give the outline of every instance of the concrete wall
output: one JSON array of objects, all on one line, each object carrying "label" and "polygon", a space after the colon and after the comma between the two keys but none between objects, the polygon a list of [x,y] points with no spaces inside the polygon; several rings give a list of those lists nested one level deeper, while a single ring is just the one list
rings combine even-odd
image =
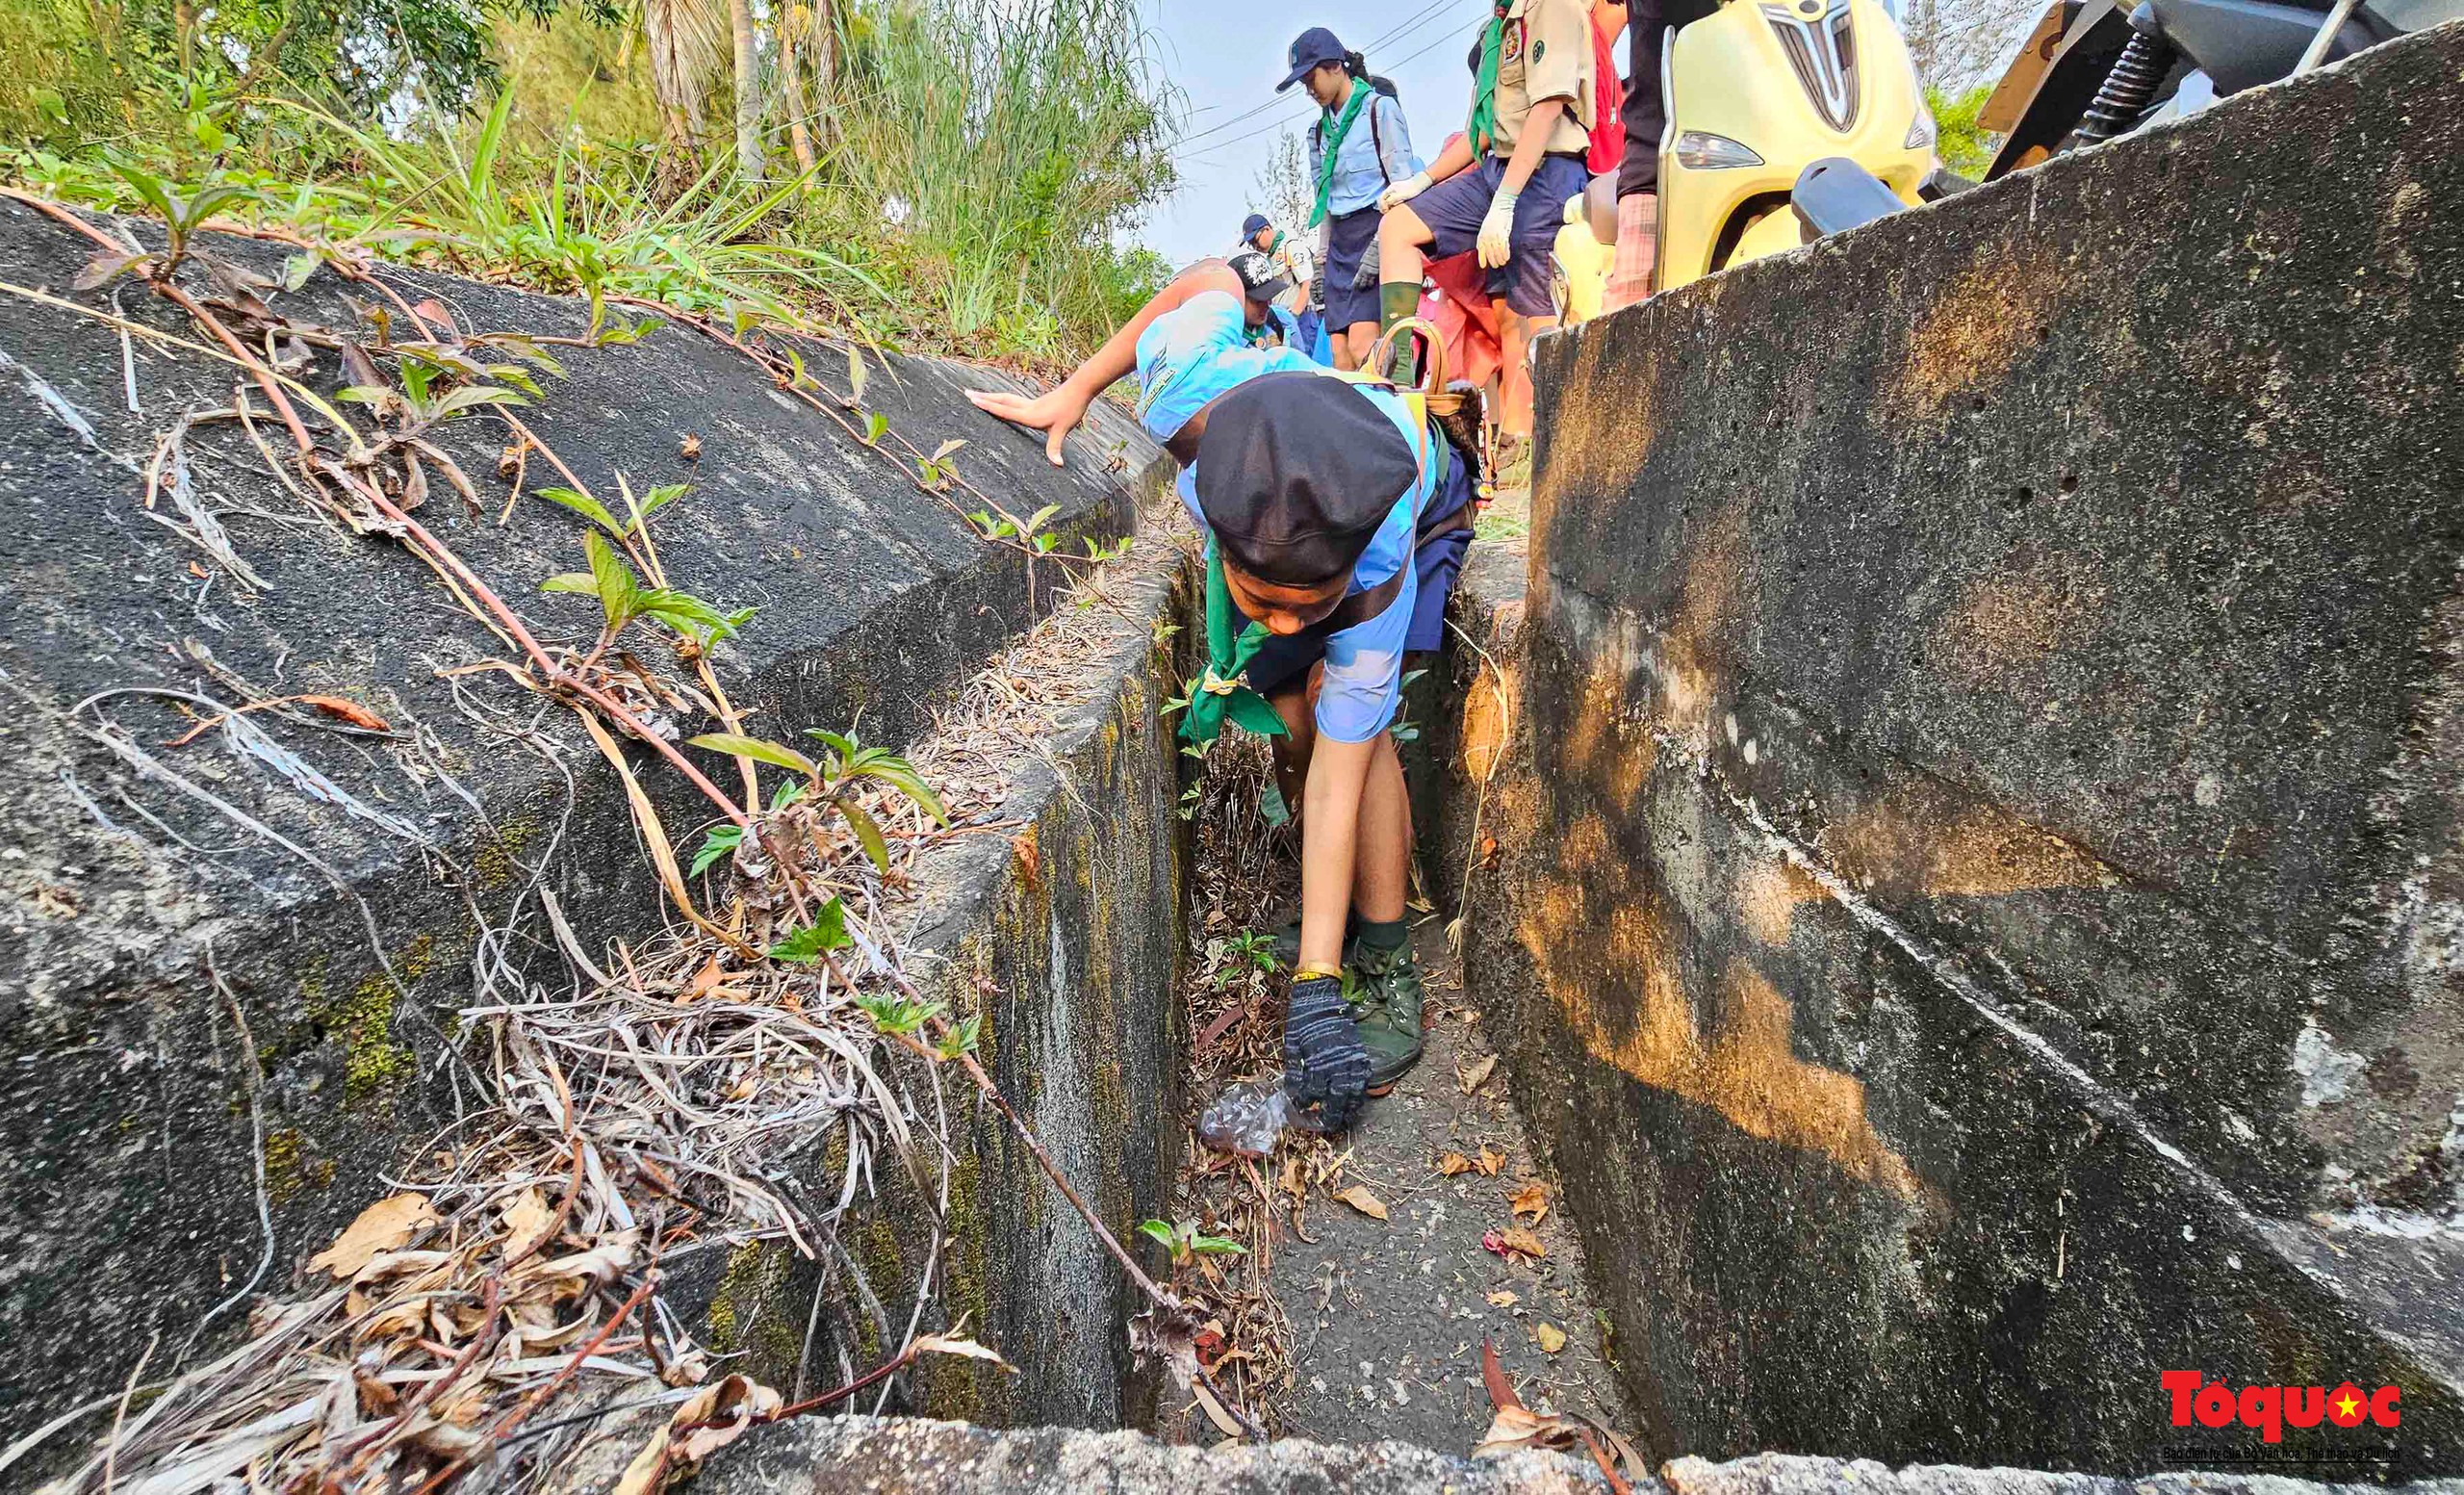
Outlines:
[{"label": "concrete wall", "polygon": [[[139,339],[127,366],[112,328],[11,296],[0,309],[0,1427],[19,1429],[122,1383],[152,1330],[170,1354],[210,1305],[248,1278],[260,1257],[246,1073],[239,1035],[204,969],[208,953],[242,1006],[263,1062],[267,1177],[276,1238],[270,1291],[380,1188],[375,1178],[455,1116],[470,1082],[445,1056],[454,1010],[471,1002],[479,926],[537,913],[533,880],[558,895],[586,942],[655,930],[659,903],[620,784],[569,714],[495,677],[439,675],[505,653],[400,545],[326,526],[273,479],[229,423],[198,425],[189,437],[199,490],[260,587],[145,511],[140,472],[173,421],[231,403],[228,368]],[[741,356],[680,326],[627,348],[553,349],[568,369],[523,416],[595,490],[689,480],[697,489],[653,523],[672,583],[724,606],[762,606],[741,637],[713,652],[718,676],[759,732],[859,725],[867,742],[906,743],[981,660],[1031,620],[1022,558],[981,542],[954,507],[779,390]],[[1058,472],[1034,441],[974,411],[960,395],[1006,376],[955,364],[897,357],[872,371],[866,400],[924,451],[963,437],[953,466],[1021,514],[1057,503],[1060,532],[1111,538],[1134,528],[1136,480],[1159,456],[1119,414],[1101,408]],[[147,753],[294,841],[332,876],[127,765],[71,708],[95,691],[166,686],[237,700],[235,678],[261,693],[339,692],[381,712],[401,736],[349,739],[257,717],[279,740],[354,796],[409,823],[425,847],[316,802],[210,737],[171,749],[190,723],[160,698],[114,697],[106,709]],[[528,497],[500,524],[502,425],[483,414],[438,429],[483,497],[475,513],[437,480],[421,516],[554,642],[587,643],[598,623],[592,599],[539,596],[540,580],[581,565],[581,520]],[[467,331],[579,335],[586,306],[439,276],[394,274],[408,299],[438,296]],[[109,295],[64,292],[90,250],[65,228],[0,204],[0,278],[109,310]],[[349,337],[374,337],[352,306],[372,296],[321,271],[279,309]],[[635,750],[671,832],[686,840],[705,818],[675,774]],[[132,288],[118,301],[138,321],[188,337],[187,321]],[[279,247],[217,238],[211,251],[277,274]],[[843,389],[844,354],[808,344],[808,365]],[[330,394],[341,371],[326,352],[306,377]],[[673,713],[682,735],[711,725],[688,708]],[[188,652],[202,643],[227,674],[218,680]],[[516,973],[535,959],[518,941],[503,950]],[[527,485],[559,480],[534,454]]]},{"label": "concrete wall", "polygon": [[[2202,116],[1691,288],[1542,344],[1538,480],[1512,759],[1488,811],[1500,863],[1476,885],[1472,983],[1505,996],[1517,1096],[1553,1147],[1617,1331],[1618,1362],[1662,1453],[1787,1450],[2127,1471],[2247,1455],[2298,1456],[2368,1477],[2464,1470],[2464,29],[2450,27]],[[2257,1435],[2170,1427],[2160,1371],[2251,1382],[2402,1387],[2402,1427]],[[1457,760],[1502,745],[1467,716]]]}]

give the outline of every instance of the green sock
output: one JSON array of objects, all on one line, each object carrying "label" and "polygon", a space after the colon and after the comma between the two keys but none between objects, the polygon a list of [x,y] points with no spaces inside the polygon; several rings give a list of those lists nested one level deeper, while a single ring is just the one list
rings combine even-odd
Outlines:
[{"label": "green sock", "polygon": [[1363,918],[1358,922],[1358,945],[1363,952],[1390,953],[1403,948],[1408,939],[1406,920],[1399,918],[1390,921],[1373,921]]},{"label": "green sock", "polygon": [[[1417,315],[1421,297],[1421,288],[1417,283],[1386,282],[1380,288],[1381,309],[1380,333],[1400,322]],[[1410,386],[1418,383],[1418,339],[1406,336],[1397,347],[1391,375],[1399,385]]]}]

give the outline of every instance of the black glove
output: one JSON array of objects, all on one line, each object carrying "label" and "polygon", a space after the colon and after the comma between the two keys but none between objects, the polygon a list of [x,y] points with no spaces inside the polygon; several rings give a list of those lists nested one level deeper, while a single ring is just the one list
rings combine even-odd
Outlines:
[{"label": "black glove", "polygon": [[1379,282],[1381,271],[1379,245],[1373,239],[1363,255],[1357,269],[1352,277],[1352,285],[1355,290],[1364,289]]},{"label": "black glove", "polygon": [[1372,1064],[1337,977],[1320,976],[1296,982],[1292,989],[1284,1039],[1285,1089],[1297,1108],[1322,1105],[1320,1127],[1326,1132],[1342,1131],[1363,1100]]}]

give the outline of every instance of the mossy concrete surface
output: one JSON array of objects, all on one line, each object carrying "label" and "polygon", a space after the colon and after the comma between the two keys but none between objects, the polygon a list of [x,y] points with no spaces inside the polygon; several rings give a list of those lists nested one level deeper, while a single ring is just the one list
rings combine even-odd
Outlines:
[{"label": "mossy concrete surface", "polygon": [[[568,710],[473,664],[511,657],[398,542],[346,534],[290,494],[227,418],[188,428],[196,501],[261,585],[240,577],[167,492],[147,508],[142,473],[182,416],[232,407],[234,369],[19,296],[0,297],[0,1426],[20,1430],[122,1384],[153,1333],[159,1374],[213,1304],[251,1281],[261,1256],[250,1094],[258,1095],[274,1241],[260,1291],[273,1291],[475,1097],[473,1075],[446,1055],[482,967],[505,983],[567,979],[545,941],[483,939],[536,884],[554,893],[586,947],[656,930],[660,904],[618,779]],[[758,615],[713,655],[717,675],[757,734],[856,726],[867,742],[904,745],[985,657],[1051,606],[1055,562],[1039,563],[1033,606],[1024,556],[982,541],[958,511],[979,501],[920,491],[911,462],[863,446],[732,351],[681,324],[627,347],[551,348],[567,370],[518,414],[602,500],[673,481],[696,486],[651,524],[671,585]],[[945,463],[1018,514],[1053,504],[1067,547],[1132,531],[1138,482],[1159,456],[1120,415],[1101,406],[1057,470],[1036,441],[973,410],[964,387],[1018,387],[1004,374],[949,362],[872,357],[863,402],[923,451],[965,440]],[[582,519],[529,495],[508,503],[506,425],[482,413],[436,428],[482,501],[468,507],[434,468],[421,518],[552,643],[587,648],[600,621],[595,599],[540,594],[543,579],[584,568]],[[386,720],[388,735],[348,735],[257,711],[248,720],[371,813],[357,816],[210,733],[174,748],[193,722],[162,696],[89,696],[136,688],[240,700],[311,693],[346,697]],[[463,332],[582,337],[587,306],[435,275],[385,271],[408,301],[436,300]],[[19,204],[0,204],[0,277],[110,314],[114,296],[66,291],[91,245]],[[322,271],[275,307],[345,337],[377,339],[355,306],[379,298]],[[706,815],[676,773],[637,745],[627,753],[687,854]],[[138,750],[296,847],[288,851],[106,746],[105,718]],[[116,302],[132,321],[192,340],[187,320],[127,283]],[[834,400],[848,389],[844,350],[806,343],[804,358]],[[280,247],[207,236],[208,250],[274,276]],[[691,677],[653,628],[627,641],[662,677]],[[716,725],[690,702],[655,713],[682,736]],[[536,450],[524,465],[525,490],[564,480]],[[333,353],[301,376],[330,397],[341,377]],[[258,429],[278,453],[285,438],[259,400]]]},{"label": "mossy concrete surface", "polygon": [[[1529,572],[1505,761],[1483,816],[1496,863],[1475,879],[1468,986],[1488,1003],[1527,1118],[1550,1141],[1654,1448],[1720,1456],[1765,1449],[2133,1473],[2218,1462],[2376,1480],[2464,1471],[2464,28],[2447,26],[2300,80],[1544,339]],[[2400,1387],[2400,1426],[2176,1427],[2162,1373],[2194,1370],[2232,1385]],[[1492,705],[1460,659],[1451,755],[1459,775]],[[1445,824],[1469,827],[1464,775]]]}]

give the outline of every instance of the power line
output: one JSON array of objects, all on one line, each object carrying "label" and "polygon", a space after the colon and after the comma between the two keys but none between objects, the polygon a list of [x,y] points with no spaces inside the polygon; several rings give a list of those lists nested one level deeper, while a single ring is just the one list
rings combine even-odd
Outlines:
[{"label": "power line", "polygon": [[[1218,123],[1182,139],[1177,144],[1189,145],[1211,135],[1219,133],[1295,100],[1279,91],[1265,102]],[[1458,0],[1435,0],[1430,5],[1359,50],[1365,55],[1372,48],[1383,45],[1411,31],[1416,30],[1438,13]],[[1287,125],[1296,121],[1309,111],[1305,110],[1303,116],[1294,116],[1283,122]],[[1305,99],[1312,111],[1315,103]],[[1254,138],[1248,135],[1239,139]]]}]

